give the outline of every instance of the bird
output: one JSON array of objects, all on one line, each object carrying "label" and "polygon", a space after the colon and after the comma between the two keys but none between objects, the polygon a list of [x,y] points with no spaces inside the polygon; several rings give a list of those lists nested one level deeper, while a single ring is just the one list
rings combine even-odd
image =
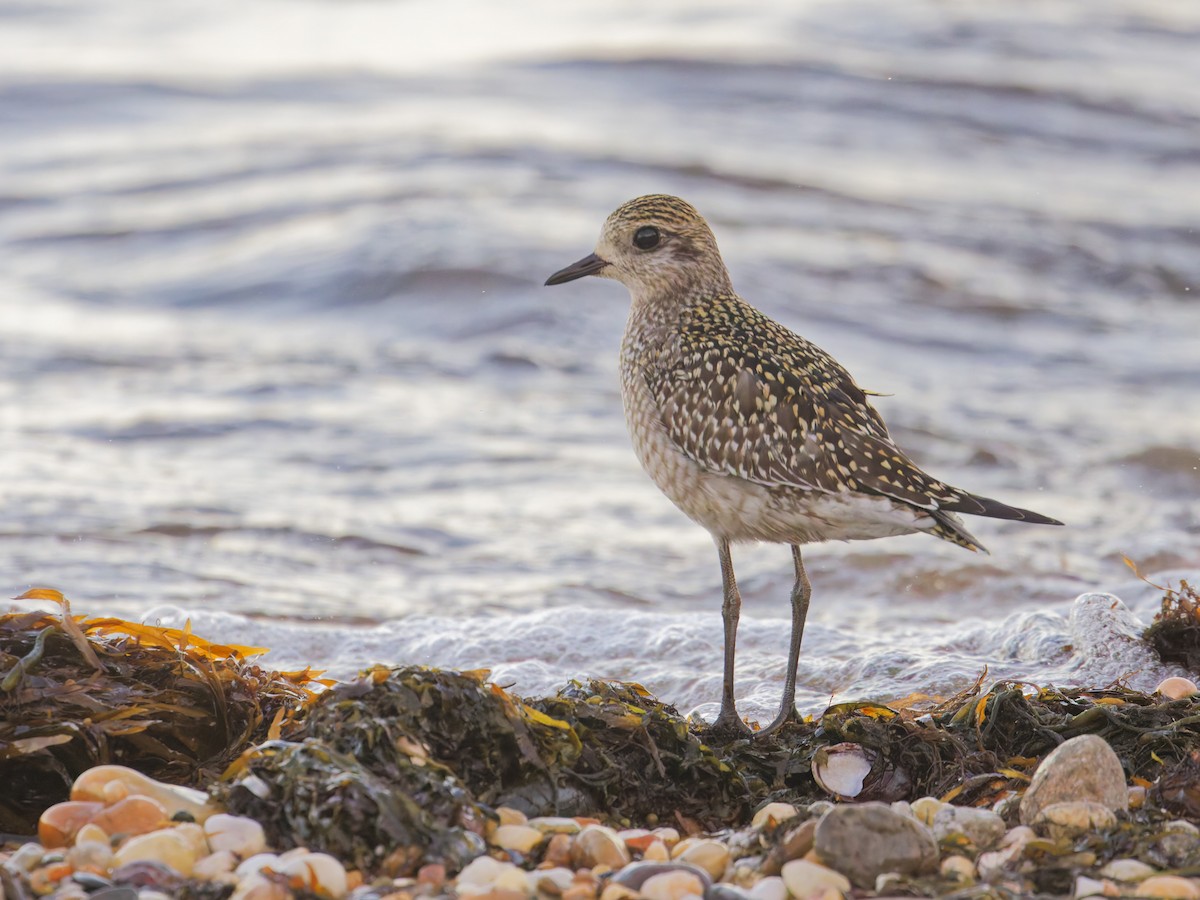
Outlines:
[{"label": "bird", "polygon": [[[753,307],[735,292],[711,227],[692,205],[672,195],[652,194],[626,201],[606,218],[593,253],[552,274],[544,284],[557,285],[592,275],[617,280],[627,287],[632,301],[620,352],[621,389],[626,422],[638,460],[657,486],[680,510],[710,533],[716,545],[723,586],[724,665],[720,711],[709,732],[720,739],[768,736],[799,715],[795,706],[796,671],[812,591],[800,550],[804,545],[834,540],[861,540],[924,532],[970,550],[987,552],[958,517],[960,513],[1046,525],[1062,525],[1058,520],[954,487],[927,474],[898,447],[866,393],[830,354]],[[732,562],[731,544],[748,542],[790,544],[793,559],[792,624],[785,684],[777,717],[755,732],[738,716],[734,694],[734,661],[741,602]]]}]

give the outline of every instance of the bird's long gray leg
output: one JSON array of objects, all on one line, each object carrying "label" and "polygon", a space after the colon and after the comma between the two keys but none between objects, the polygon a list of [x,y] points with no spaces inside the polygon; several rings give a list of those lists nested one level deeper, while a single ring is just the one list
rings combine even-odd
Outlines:
[{"label": "bird's long gray leg", "polygon": [[799,545],[792,545],[795,574],[795,582],[791,593],[792,615],[792,628],[785,685],[779,713],[775,720],[765,728],[756,733],[756,737],[770,735],[788,721],[799,718],[794,700],[799,655],[811,593],[811,586],[802,561]]},{"label": "bird's long gray leg", "polygon": [[724,669],[721,709],[712,731],[723,737],[737,737],[751,732],[737,714],[734,693],[734,678],[736,635],[740,613],[741,599],[736,583],[731,559],[729,541],[717,537],[716,542],[720,561],[723,583]]}]

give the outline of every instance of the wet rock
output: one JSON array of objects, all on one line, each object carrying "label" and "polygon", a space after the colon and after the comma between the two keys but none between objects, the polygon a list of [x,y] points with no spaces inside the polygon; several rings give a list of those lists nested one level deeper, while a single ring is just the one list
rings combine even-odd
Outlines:
[{"label": "wet rock", "polygon": [[997,881],[1004,876],[1006,870],[1020,859],[1027,844],[1038,837],[1035,831],[1027,826],[1019,826],[1009,830],[1002,840],[997,850],[981,853],[976,860],[979,877],[983,880],[989,882]]},{"label": "wet rock", "polygon": [[1112,881],[1100,880],[1081,875],[1076,877],[1074,885],[1073,896],[1076,900],[1092,897],[1112,897],[1121,896],[1118,887]]},{"label": "wet rock", "polygon": [[593,868],[598,865],[604,865],[612,869],[618,869],[628,864],[631,857],[624,844],[613,829],[599,825],[588,825],[576,836],[571,849],[571,857],[576,868]]},{"label": "wet rock", "polygon": [[1088,801],[1097,803],[1113,811],[1124,811],[1128,809],[1128,796],[1124,771],[1116,754],[1103,739],[1095,735],[1082,735],[1067,740],[1043,759],[1020,803],[1020,819],[1022,824],[1032,824],[1044,808],[1055,803],[1074,801]]},{"label": "wet rock", "polygon": [[1200,887],[1190,879],[1172,875],[1155,875],[1140,882],[1137,887],[1136,895],[1140,898],[1157,898],[1157,900],[1200,900]]},{"label": "wet rock", "polygon": [[1085,801],[1055,803],[1043,807],[1034,821],[1034,825],[1044,829],[1052,839],[1071,838],[1092,832],[1109,829],[1116,826],[1116,817],[1112,810],[1098,803]]},{"label": "wet rock", "polygon": [[843,874],[830,868],[805,860],[792,860],[783,867],[781,877],[791,896],[803,900],[830,889],[846,893],[851,890],[851,883]]},{"label": "wet rock", "polygon": [[778,802],[773,802],[765,805],[754,814],[751,824],[752,828],[762,828],[772,823],[779,823],[798,815],[799,811],[793,804]]},{"label": "wet rock", "polygon": [[1151,866],[1137,859],[1122,858],[1113,860],[1100,869],[1099,874],[1107,878],[1122,882],[1139,882],[1155,874],[1156,870]]},{"label": "wet rock", "polygon": [[931,831],[917,820],[897,813],[882,803],[866,803],[861,805],[836,807],[823,816],[817,825],[814,837],[814,848],[819,858],[832,868],[846,875],[859,887],[872,888],[878,875],[888,872],[896,872],[907,875],[929,872],[936,868],[939,856],[937,843]]},{"label": "wet rock", "polygon": [[644,861],[627,864],[611,878],[609,882],[620,884],[637,892],[647,880],[662,874],[674,872],[683,872],[691,875],[699,880],[703,888],[707,889],[712,883],[711,877],[704,869],[690,863],[678,862],[661,863]]},{"label": "wet rock", "polygon": [[653,875],[644,881],[638,893],[647,900],[683,900],[688,897],[703,897],[706,887],[695,873],[683,870],[674,870]]},{"label": "wet rock", "polygon": [[249,817],[231,815],[222,813],[211,816],[203,823],[203,830],[212,852],[227,850],[244,859],[265,851],[266,841],[264,830],[260,823]]},{"label": "wet rock", "polygon": [[718,841],[709,839],[700,839],[685,847],[683,842],[676,847],[677,851],[682,848],[681,852],[674,853],[674,858],[678,861],[695,865],[705,870],[713,880],[720,880],[724,873],[730,861],[730,851],[724,844]]},{"label": "wet rock", "polygon": [[38,823],[38,837],[41,845],[49,849],[67,846],[71,843],[78,831],[103,809],[103,804],[96,801],[68,801],[52,805],[41,814]]},{"label": "wet rock", "polygon": [[786,862],[804,857],[813,847],[817,820],[809,819],[789,830],[780,841],[771,848],[764,861],[762,871],[767,875],[778,875]]},{"label": "wet rock", "polygon": [[943,876],[967,884],[974,882],[977,875],[975,865],[969,858],[955,854],[943,859],[939,867],[939,873]]},{"label": "wet rock", "polygon": [[[294,890],[302,890],[338,900],[348,893],[347,873],[343,865],[333,857],[324,853],[308,853],[289,860],[280,868],[280,873],[288,878],[288,886]],[[522,889],[525,880],[522,876]]]},{"label": "wet rock", "polygon": [[492,835],[490,840],[492,844],[506,850],[513,850],[526,855],[545,840],[546,836],[542,831],[526,825],[514,824],[504,824],[496,828]]},{"label": "wet rock", "polygon": [[169,823],[166,811],[161,804],[152,798],[141,795],[130,795],[118,802],[101,810],[91,819],[91,823],[102,829],[109,835],[124,835],[131,836],[143,834],[161,829]]},{"label": "wet rock", "polygon": [[133,862],[146,861],[157,862],[186,877],[191,875],[196,859],[194,851],[188,841],[169,828],[133,837],[121,845],[113,856],[113,865],[120,866]]},{"label": "wet rock", "polygon": [[143,888],[160,890],[172,895],[184,881],[179,872],[157,861],[151,860],[139,860],[118,866],[111,872],[110,877],[115,884]]},{"label": "wet rock", "polygon": [[1183,677],[1173,676],[1165,679],[1154,689],[1154,693],[1159,694],[1168,699],[1176,700],[1195,695],[1199,689],[1195,683],[1189,679]]},{"label": "wet rock", "polygon": [[110,805],[132,794],[140,794],[158,801],[170,817],[184,811],[195,821],[202,822],[219,809],[206,793],[192,789],[158,782],[130,768],[116,765],[104,765],[91,768],[80,774],[71,788],[71,801],[94,801]]},{"label": "wet rock", "polygon": [[528,820],[527,825],[547,834],[566,834],[570,835],[579,833],[583,827],[575,819],[560,817],[537,817]]},{"label": "wet rock", "polygon": [[980,850],[992,849],[1007,832],[1003,819],[990,810],[953,806],[947,804],[938,809],[933,816],[932,827],[936,839],[940,841],[961,834]]},{"label": "wet rock", "polygon": [[768,876],[761,879],[750,888],[749,895],[756,900],[787,900],[788,890],[785,881],[779,876]]}]

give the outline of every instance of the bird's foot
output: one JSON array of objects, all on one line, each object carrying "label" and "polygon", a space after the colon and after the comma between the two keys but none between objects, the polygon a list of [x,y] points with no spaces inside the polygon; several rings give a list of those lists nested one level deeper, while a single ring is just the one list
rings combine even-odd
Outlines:
[{"label": "bird's foot", "polygon": [[780,712],[776,719],[768,725],[754,733],[755,739],[762,739],[776,733],[784,726],[790,724],[798,724],[802,722],[802,717],[793,703],[788,703]]},{"label": "bird's foot", "polygon": [[754,732],[742,720],[732,706],[724,706],[709,731],[709,736],[716,742],[724,743],[753,736]]}]

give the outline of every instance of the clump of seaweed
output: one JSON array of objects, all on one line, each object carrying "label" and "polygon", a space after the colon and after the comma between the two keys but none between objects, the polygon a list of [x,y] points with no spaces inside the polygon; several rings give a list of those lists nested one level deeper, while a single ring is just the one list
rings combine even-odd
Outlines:
[{"label": "clump of seaweed", "polygon": [[389,776],[381,776],[352,755],[340,752],[316,737],[297,742],[270,741],[245,752],[212,792],[231,812],[252,817],[264,825],[270,845],[283,849],[299,846],[332,854],[362,870],[394,876],[412,876],[424,862],[438,861],[454,872],[487,849],[482,835],[488,815],[450,770],[413,749],[412,756],[399,749],[388,757]]},{"label": "clump of seaweed", "polygon": [[217,776],[245,747],[264,740],[311,700],[319,686],[314,672],[275,673],[245,661],[260,649],[211,643],[188,632],[110,618],[74,617],[65,598],[57,591],[35,589],[18,598],[58,602],[60,614],[38,611],[0,615],[0,784],[0,832],[31,834],[43,809],[67,798],[72,780],[89,767],[111,763],[130,766],[160,780],[201,786]]},{"label": "clump of seaweed", "polygon": [[1194,672],[1200,671],[1200,595],[1186,580],[1182,580],[1178,588],[1159,588],[1164,591],[1161,609],[1143,635],[1145,639],[1164,663],[1180,665]]}]

